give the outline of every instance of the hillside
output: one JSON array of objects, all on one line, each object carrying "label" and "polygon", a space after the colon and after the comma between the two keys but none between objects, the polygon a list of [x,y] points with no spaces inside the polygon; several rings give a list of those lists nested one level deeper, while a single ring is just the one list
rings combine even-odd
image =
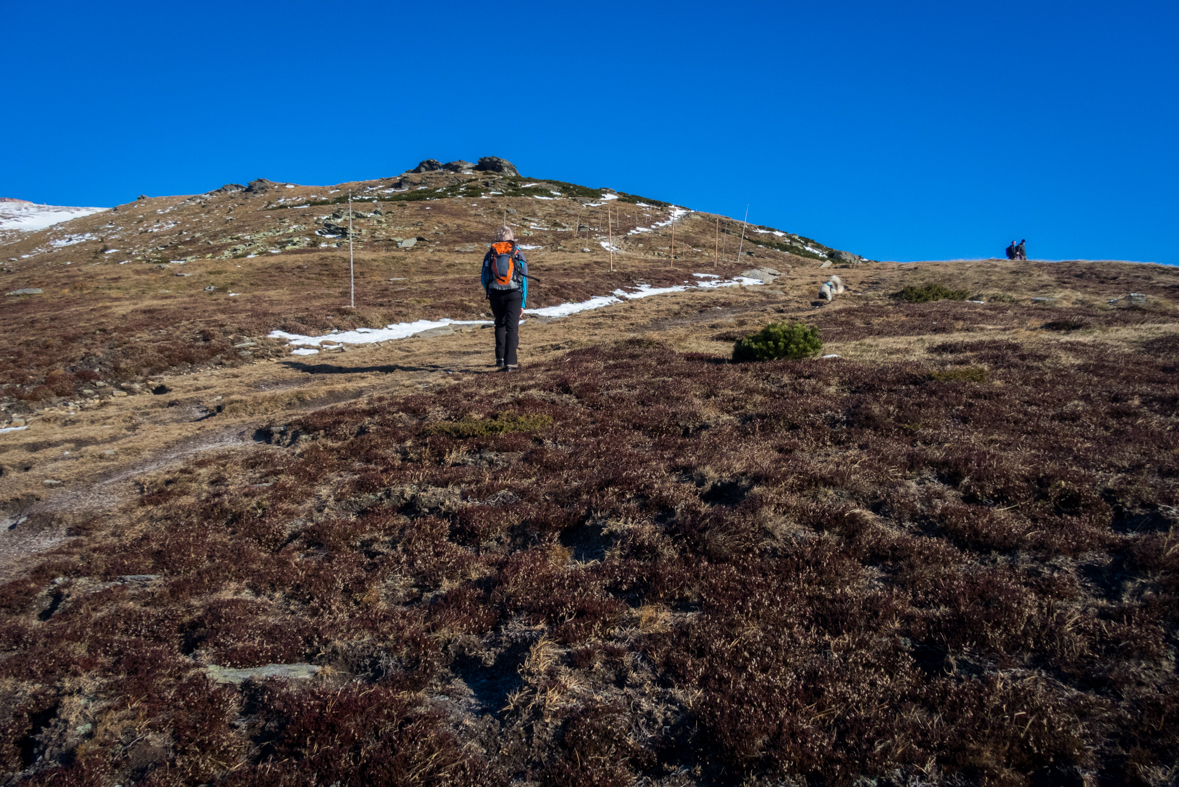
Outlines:
[{"label": "hillside", "polygon": [[[487,310],[478,287],[471,286],[491,231],[505,218],[547,274],[533,285],[529,305],[548,306],[580,300],[644,282],[653,286],[682,283],[685,265],[711,265],[718,228],[725,256],[724,273],[765,263],[783,270],[818,265],[832,249],[773,228],[750,226],[738,264],[741,223],[612,191],[489,171],[435,169],[368,181],[318,188],[256,180],[246,186],[231,183],[201,195],[146,198],[28,233],[0,248],[0,287],[7,293],[41,289],[40,295],[6,296],[0,329],[11,340],[0,352],[0,397],[9,405],[88,397],[95,384],[143,383],[148,375],[211,362],[228,366],[282,353],[264,338],[274,329],[303,334],[429,319],[476,319]],[[349,309],[347,192],[354,194],[353,230],[356,247],[356,310]],[[616,273],[602,271],[609,244],[608,208],[615,218]],[[670,268],[671,223],[675,223],[678,272]],[[511,164],[493,158],[491,165],[515,173]],[[245,354],[239,344],[254,342]]]},{"label": "hillside", "polygon": [[[1173,784],[1179,754],[1179,680],[1176,676],[1179,494],[1179,270],[1114,262],[1020,263],[997,261],[839,264],[756,244],[753,257],[711,267],[716,217],[684,212],[676,221],[676,261],[665,256],[672,225],[624,236],[613,277],[593,220],[607,191],[588,196],[536,179],[430,169],[361,185],[391,200],[359,209],[357,310],[345,310],[347,249],[278,247],[276,227],[339,233],[338,205],[291,207],[346,193],[282,186],[144,201],[68,222],[5,247],[7,290],[40,286],[43,294],[6,298],[7,372],[10,425],[0,447],[0,785],[579,784]],[[495,211],[508,210],[534,260],[539,307],[767,268],[782,272],[771,283],[671,291],[557,318],[532,315],[521,328],[522,372],[490,375],[490,333],[476,322],[372,344],[321,343],[310,357],[267,335],[482,315],[470,288]],[[781,319],[816,325],[825,343],[819,358],[733,364],[732,342]],[[654,200],[617,194],[621,230],[653,227],[672,213]],[[849,286],[831,305],[816,306],[817,288],[835,270]],[[72,257],[47,249],[59,235],[93,234]],[[141,228],[177,213],[186,217],[158,240]],[[939,283],[961,300],[905,300]],[[778,244],[796,237],[760,226]],[[212,232],[233,217],[234,237]],[[799,237],[818,256],[835,251]]]}]

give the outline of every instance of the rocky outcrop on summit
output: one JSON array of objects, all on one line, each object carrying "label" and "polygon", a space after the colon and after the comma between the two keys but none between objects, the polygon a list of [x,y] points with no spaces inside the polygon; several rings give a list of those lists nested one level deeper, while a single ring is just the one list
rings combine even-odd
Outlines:
[{"label": "rocky outcrop on summit", "polygon": [[438,171],[443,170],[443,165],[438,161],[434,159],[428,159],[419,163],[416,167],[409,171],[410,173],[419,174],[427,172]]},{"label": "rocky outcrop on summit", "polygon": [[444,170],[457,173],[471,172],[475,169],[475,165],[470,162],[462,160],[456,160],[443,165]]},{"label": "rocky outcrop on summit", "polygon": [[509,176],[519,176],[519,172],[515,166],[506,160],[496,157],[482,157],[474,168],[477,171],[495,172]]},{"label": "rocky outcrop on summit", "polygon": [[228,183],[210,192],[211,195],[217,195],[247,191],[246,187],[240,184],[232,183]]},{"label": "rocky outcrop on summit", "polygon": [[250,182],[244,191],[250,194],[264,194],[276,188],[279,184],[265,179],[257,179]]},{"label": "rocky outcrop on summit", "polygon": [[864,262],[864,258],[858,255],[843,251],[835,250],[829,253],[829,259],[837,263],[856,265]]}]

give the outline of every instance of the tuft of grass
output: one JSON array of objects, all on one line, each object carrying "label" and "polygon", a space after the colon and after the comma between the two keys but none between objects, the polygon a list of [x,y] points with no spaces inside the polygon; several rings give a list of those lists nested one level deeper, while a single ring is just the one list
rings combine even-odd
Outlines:
[{"label": "tuft of grass", "polygon": [[816,356],[822,347],[822,342],[817,328],[799,323],[771,323],[757,333],[737,341],[734,346],[733,360],[739,362],[783,359],[797,359]]},{"label": "tuft of grass", "polygon": [[894,296],[904,301],[918,303],[930,302],[940,300],[955,300],[962,301],[967,299],[970,294],[968,290],[952,290],[939,283],[929,283],[921,286],[913,285],[906,286]]},{"label": "tuft of grass", "polygon": [[512,433],[540,431],[550,428],[553,424],[552,416],[539,414],[501,415],[491,419],[485,419],[468,416],[457,422],[432,423],[423,430],[426,435],[461,438],[485,437]]},{"label": "tuft of grass", "polygon": [[969,366],[943,370],[939,370],[928,373],[929,379],[937,381],[958,381],[985,382],[988,376],[988,372],[986,368],[977,366]]}]

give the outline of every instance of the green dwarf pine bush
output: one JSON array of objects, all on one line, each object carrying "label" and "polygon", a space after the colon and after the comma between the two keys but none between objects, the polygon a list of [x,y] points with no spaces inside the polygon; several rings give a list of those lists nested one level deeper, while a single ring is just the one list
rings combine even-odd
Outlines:
[{"label": "green dwarf pine bush", "polygon": [[951,290],[939,283],[931,283],[922,286],[910,285],[906,287],[895,296],[905,301],[919,303],[940,300],[954,300],[963,301],[969,298],[969,290]]},{"label": "green dwarf pine bush", "polygon": [[738,362],[747,361],[773,360],[782,358],[795,359],[816,356],[823,347],[818,328],[801,324],[771,323],[755,334],[745,337],[734,344],[733,360]]}]

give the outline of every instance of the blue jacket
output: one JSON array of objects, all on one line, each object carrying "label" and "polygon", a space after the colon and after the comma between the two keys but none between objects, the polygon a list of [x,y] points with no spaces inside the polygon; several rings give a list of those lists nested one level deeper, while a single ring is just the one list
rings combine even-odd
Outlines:
[{"label": "blue jacket", "polygon": [[[522,299],[521,309],[526,309],[528,281],[528,266],[526,258],[513,241],[513,249],[516,258],[519,262],[522,275],[521,283]],[[481,283],[487,293],[492,277],[491,263],[495,256],[494,250],[490,247],[484,257],[481,274]]]}]

